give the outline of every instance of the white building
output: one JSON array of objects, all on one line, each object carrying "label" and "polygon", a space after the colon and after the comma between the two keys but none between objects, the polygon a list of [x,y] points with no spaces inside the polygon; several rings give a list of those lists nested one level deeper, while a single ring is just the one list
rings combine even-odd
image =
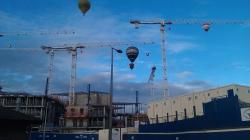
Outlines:
[{"label": "white building", "polygon": [[187,118],[191,118],[195,116],[199,116],[203,115],[203,103],[209,102],[210,101],[214,98],[218,98],[228,96],[227,91],[232,89],[234,92],[234,94],[238,95],[239,99],[241,102],[250,103],[250,87],[238,85],[232,84],[234,85],[230,85],[213,89],[207,90],[206,91],[196,92],[189,94],[173,97],[171,97],[167,99],[151,102],[148,107],[148,115],[150,122],[151,123],[155,123],[158,121],[159,123],[171,121],[180,120]]}]

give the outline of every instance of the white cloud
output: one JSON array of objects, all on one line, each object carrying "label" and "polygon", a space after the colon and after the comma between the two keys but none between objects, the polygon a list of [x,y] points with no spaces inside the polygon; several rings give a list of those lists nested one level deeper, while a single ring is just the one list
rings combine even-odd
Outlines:
[{"label": "white cloud", "polygon": [[183,72],[176,73],[177,78],[181,79],[185,79],[188,78],[193,75],[193,73],[189,71],[181,71]]},{"label": "white cloud", "polygon": [[190,81],[183,83],[174,83],[173,85],[179,88],[186,89],[184,90],[191,91],[197,91],[206,89],[212,86],[211,85],[211,84],[205,81],[199,80],[192,80],[194,81]]},{"label": "white cloud", "polygon": [[189,50],[199,47],[195,44],[190,42],[174,42],[176,43],[171,43],[169,44],[169,48],[167,49],[169,49],[171,53],[178,53]]},{"label": "white cloud", "polygon": [[233,63],[232,66],[236,69],[246,71],[250,71],[250,66],[246,64],[239,63],[237,62],[238,63]]}]

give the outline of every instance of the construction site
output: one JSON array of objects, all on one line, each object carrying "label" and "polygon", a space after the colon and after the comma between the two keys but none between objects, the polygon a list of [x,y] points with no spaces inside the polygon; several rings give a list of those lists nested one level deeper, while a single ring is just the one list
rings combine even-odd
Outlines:
[{"label": "construction site", "polygon": [[[0,3],[0,124],[0,140],[74,140],[82,139],[91,140],[193,140],[197,139],[212,140],[226,140],[230,139],[247,140],[250,135],[250,82],[248,77],[250,69],[249,58],[249,32],[250,18],[244,11],[250,10],[244,6],[250,2],[228,3],[199,2],[192,0],[188,2],[160,2],[152,4],[131,1],[121,2],[82,0],[55,2],[42,1],[36,2],[31,1],[23,2],[15,0],[15,2],[4,1]],[[213,4],[224,6],[225,13],[221,9],[211,10]],[[228,15],[235,4],[241,7],[232,14]]]}]

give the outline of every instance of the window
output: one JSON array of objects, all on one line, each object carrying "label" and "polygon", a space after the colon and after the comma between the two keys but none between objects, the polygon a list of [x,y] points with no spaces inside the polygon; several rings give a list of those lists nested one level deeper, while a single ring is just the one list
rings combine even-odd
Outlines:
[{"label": "window", "polygon": [[166,102],[164,102],[164,105],[166,105]]},{"label": "window", "polygon": [[83,127],[83,121],[82,118],[79,122],[79,127]]},{"label": "window", "polygon": [[75,118],[73,121],[73,127],[77,127],[77,120]]},{"label": "window", "polygon": [[75,109],[73,108],[71,108],[71,115],[74,115],[75,113]]},{"label": "window", "polygon": [[207,95],[209,98],[210,94],[210,93],[208,93]]},{"label": "window", "polygon": [[250,90],[248,90],[248,93],[250,93]]},{"label": "window", "polygon": [[173,104],[175,104],[175,100],[174,99]]},{"label": "window", "polygon": [[84,109],[82,107],[80,110],[80,114],[83,115],[84,113]]},{"label": "window", "polygon": [[191,101],[191,97],[189,97],[188,100]]},{"label": "window", "polygon": [[198,98],[198,96],[195,96],[196,101]]}]

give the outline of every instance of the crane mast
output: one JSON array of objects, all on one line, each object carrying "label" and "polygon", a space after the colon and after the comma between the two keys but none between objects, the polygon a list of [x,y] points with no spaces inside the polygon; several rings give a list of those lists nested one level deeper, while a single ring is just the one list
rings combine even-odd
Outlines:
[{"label": "crane mast", "polygon": [[75,92],[76,76],[76,70],[77,54],[77,48],[72,48],[71,51],[72,58],[71,67],[71,75],[70,82],[70,86],[69,95],[70,93],[69,100],[69,105],[74,106],[75,104]]},{"label": "crane mast", "polygon": [[165,39],[166,41],[165,26],[165,21],[163,21],[162,20],[160,29],[161,35],[161,41],[162,57],[162,62],[163,66],[162,64],[163,72],[163,97],[168,97],[169,95],[168,90],[168,86],[167,71],[167,63],[166,48],[166,43]]},{"label": "crane mast", "polygon": [[50,84],[52,80],[52,73],[53,69],[54,57],[54,52],[52,49],[49,53],[49,58],[50,56],[49,61],[49,73],[47,79],[48,79],[47,82],[47,95],[49,95],[51,91],[50,88]]},{"label": "crane mast", "polygon": [[167,69],[167,64],[166,47],[166,43],[165,26],[167,24],[172,24],[172,22],[167,21],[163,20],[149,21],[143,21],[135,20],[131,20],[130,23],[135,25],[136,28],[140,27],[139,26],[139,24],[150,24],[148,25],[156,24],[160,25],[161,42],[161,46],[162,60],[162,67],[163,77],[162,75],[163,81],[163,97],[169,97],[168,86]]}]

